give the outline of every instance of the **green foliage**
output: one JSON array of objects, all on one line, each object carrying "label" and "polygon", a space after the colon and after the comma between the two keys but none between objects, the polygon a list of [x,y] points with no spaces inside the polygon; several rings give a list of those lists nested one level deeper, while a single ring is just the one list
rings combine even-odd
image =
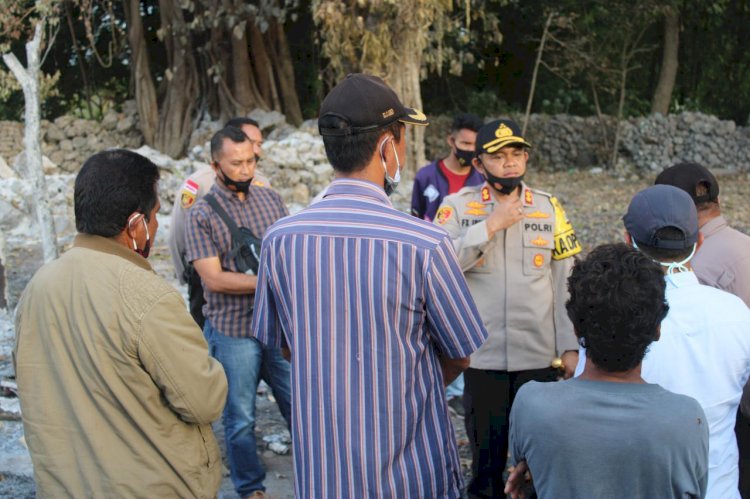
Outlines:
[{"label": "green foliage", "polygon": [[489,90],[484,90],[471,93],[467,96],[465,111],[473,113],[481,117],[497,116],[514,114],[520,112],[520,108],[510,105],[497,94]]},{"label": "green foliage", "polygon": [[115,100],[110,96],[108,96],[102,92],[90,96],[79,93],[75,94],[70,98],[61,102],[67,107],[68,113],[78,118],[100,121],[108,110],[115,108]]},{"label": "green foliage", "polygon": [[[287,29],[300,103],[306,116],[315,116],[329,82],[347,72],[362,69],[380,73],[383,64],[403,56],[396,43],[405,30],[426,25],[422,39],[422,96],[427,113],[470,111],[486,117],[517,112],[525,107],[535,56],[547,13],[553,9],[558,13],[539,74],[533,112],[590,115],[596,113],[594,89],[603,113],[617,113],[623,47],[638,49],[629,62],[624,116],[646,115],[660,70],[661,14],[666,6],[679,8],[681,25],[678,75],[670,111],[703,111],[747,126],[750,109],[750,1],[698,0],[689,3],[672,0],[415,0],[253,0],[180,0],[203,75],[231,74],[231,60],[211,60],[206,50],[213,26],[237,33],[254,22],[263,31],[271,17],[288,20]],[[48,119],[67,112],[95,119],[134,95],[122,0],[4,0],[0,12],[0,50],[10,50],[24,63],[24,44],[35,24],[42,16],[51,23],[45,32],[49,54],[42,67],[44,74],[60,76],[47,79],[43,109]],[[158,35],[162,35],[158,0],[141,0],[149,54],[154,75],[168,75],[167,50]],[[0,61],[0,119],[21,117],[24,101],[14,77]],[[216,53],[229,53],[232,49],[221,45]]]},{"label": "green foliage", "polygon": [[540,103],[540,112],[548,114],[566,114],[570,113],[579,114],[593,114],[595,111],[591,102],[588,93],[579,88],[560,87],[555,95],[552,97],[543,98]]}]

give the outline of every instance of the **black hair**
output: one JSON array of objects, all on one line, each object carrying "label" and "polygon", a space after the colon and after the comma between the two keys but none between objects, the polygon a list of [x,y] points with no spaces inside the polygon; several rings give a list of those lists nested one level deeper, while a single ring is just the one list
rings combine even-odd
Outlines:
[{"label": "black hair", "polygon": [[211,139],[210,144],[212,160],[217,161],[221,155],[223,143],[225,139],[228,139],[235,143],[241,143],[250,140],[244,132],[239,128],[231,126],[227,126],[216,132]]},{"label": "black hair", "polygon": [[[344,173],[351,173],[359,171],[365,168],[376,151],[380,137],[385,133],[391,133],[395,140],[400,140],[403,126],[401,122],[396,121],[386,126],[372,131],[338,136],[323,135],[323,140],[327,157],[334,170]],[[336,116],[327,115],[320,118],[320,128],[344,129],[350,125],[346,121]]]},{"label": "black hair", "polygon": [[232,127],[236,128],[241,129],[243,125],[249,125],[254,126],[260,130],[259,124],[256,120],[246,117],[234,117],[225,123],[224,127]]},{"label": "black hair", "polygon": [[[644,242],[636,240],[636,244],[639,250],[654,260],[661,262],[670,262],[681,261],[688,257],[693,250],[693,246],[683,249],[668,249],[653,247]],[[654,236],[660,240],[669,241],[684,241],[685,235],[681,229],[669,226],[657,230]]]},{"label": "black hair", "polygon": [[158,200],[157,191],[157,184],[160,175],[157,167],[151,160],[137,153],[122,149],[114,149],[97,153],[88,158],[77,175],[74,187],[74,205],[76,228],[80,233],[110,237],[118,235],[126,227],[128,218],[134,212],[140,212],[144,214],[147,221]]},{"label": "black hair", "polygon": [[642,360],[649,346],[657,337],[659,326],[669,310],[665,297],[665,279],[661,268],[645,255],[622,243],[602,245],[596,248],[584,259],[576,263],[568,280],[569,297],[566,308],[580,342],[587,350],[587,355],[597,367],[609,372],[622,372],[635,368]]},{"label": "black hair", "polygon": [[451,133],[455,133],[463,129],[467,129],[476,132],[483,126],[483,120],[476,115],[469,113],[463,113],[455,116],[451,126]]}]

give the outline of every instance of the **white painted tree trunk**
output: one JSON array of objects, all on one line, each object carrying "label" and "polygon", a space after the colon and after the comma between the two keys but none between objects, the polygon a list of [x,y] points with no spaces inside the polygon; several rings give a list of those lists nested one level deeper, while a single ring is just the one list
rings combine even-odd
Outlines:
[{"label": "white painted tree trunk", "polygon": [[40,21],[35,28],[33,39],[26,44],[27,68],[23,67],[14,54],[10,53],[3,54],[3,59],[21,85],[25,101],[24,160],[26,171],[22,173],[31,183],[36,196],[34,202],[34,207],[41,238],[44,260],[48,262],[57,258],[58,254],[56,231],[48,196],[42,158],[41,140],[39,76],[41,63],[40,59],[41,45],[44,29],[44,22]]}]

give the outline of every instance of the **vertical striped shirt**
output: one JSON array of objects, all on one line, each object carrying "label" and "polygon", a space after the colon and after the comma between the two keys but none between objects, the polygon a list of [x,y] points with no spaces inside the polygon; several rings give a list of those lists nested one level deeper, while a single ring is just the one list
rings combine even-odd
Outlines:
[{"label": "vertical striped shirt", "polygon": [[[229,254],[231,250],[231,231],[221,218],[209,204],[205,198],[201,198],[188,212],[186,224],[186,259],[189,263],[195,260],[219,256],[224,271],[238,272],[237,266]],[[250,229],[256,237],[262,238],[268,227],[280,218],[287,216],[288,212],[279,194],[269,188],[251,185],[244,200],[240,200],[236,193],[217,182],[208,190],[238,226]],[[254,294],[236,295],[213,292],[203,285],[206,302],[203,308],[204,314],[218,331],[225,335],[235,337],[251,337],[251,319],[253,311]]]},{"label": "vertical striped shirt", "polygon": [[463,277],[448,235],[440,228],[394,209],[381,187],[365,181],[342,179],[332,182],[324,199],[311,207],[272,226],[264,239],[252,331],[261,342],[278,346],[286,343],[292,351],[292,390],[295,485],[297,497],[388,498],[459,498],[462,480],[453,427],[448,415],[438,353],[449,358],[468,357],[488,336]]}]

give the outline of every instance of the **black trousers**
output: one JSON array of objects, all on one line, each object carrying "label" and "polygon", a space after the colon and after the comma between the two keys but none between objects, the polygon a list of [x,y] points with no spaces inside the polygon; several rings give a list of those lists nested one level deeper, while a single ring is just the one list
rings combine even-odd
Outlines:
[{"label": "black trousers", "polygon": [[506,468],[508,448],[508,434],[510,410],[517,391],[528,381],[557,381],[559,370],[550,368],[511,372],[473,369],[469,368],[464,373],[465,389],[464,393],[465,423],[468,437],[472,446],[472,479],[468,488],[469,497],[488,498],[505,498],[503,474]]},{"label": "black trousers", "polygon": [[188,287],[189,309],[191,315],[194,319],[202,330],[205,322],[205,318],[202,311],[202,307],[206,302],[204,297],[202,283],[198,272],[191,268],[185,275]]},{"label": "black trousers", "polygon": [[743,499],[750,499],[750,418],[745,417],[738,408],[735,430],[739,452],[739,491]]}]

